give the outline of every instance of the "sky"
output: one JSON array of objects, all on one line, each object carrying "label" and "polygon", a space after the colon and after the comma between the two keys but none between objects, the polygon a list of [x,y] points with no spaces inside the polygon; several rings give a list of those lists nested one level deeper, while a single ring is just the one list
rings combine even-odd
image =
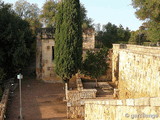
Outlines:
[{"label": "sky", "polygon": [[[124,28],[128,27],[131,30],[137,30],[141,25],[143,21],[140,21],[140,20],[136,18],[135,11],[131,4],[131,0],[80,0],[81,3],[84,4],[85,7],[87,11],[87,15],[88,17],[93,19],[93,21],[95,24],[99,23],[102,25],[106,24],[109,22],[118,26],[121,24]],[[47,0],[26,0],[31,3],[35,3],[38,4],[39,8],[41,8],[45,2]],[[17,0],[2,0],[6,3],[10,3],[14,4]]]}]

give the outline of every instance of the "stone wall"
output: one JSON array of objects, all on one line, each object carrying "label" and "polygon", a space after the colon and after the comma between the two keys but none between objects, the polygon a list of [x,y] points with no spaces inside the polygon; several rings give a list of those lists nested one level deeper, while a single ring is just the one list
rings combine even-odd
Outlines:
[{"label": "stone wall", "polygon": [[156,47],[147,47],[135,45],[120,45],[114,44],[116,45],[113,45],[112,69],[113,79],[114,83],[116,80],[118,84],[119,93],[119,97],[120,99],[125,98],[130,98],[149,97],[156,97],[160,96],[159,91],[160,93],[160,80],[159,82],[160,76],[160,57],[159,52],[160,54],[160,48]]},{"label": "stone wall", "polygon": [[10,88],[6,88],[3,94],[0,104],[0,120],[5,120],[6,116],[5,114],[6,114],[7,105],[9,96]]},{"label": "stone wall", "polygon": [[112,60],[112,81],[114,82],[118,81],[118,72],[119,70],[118,71],[119,67],[119,56],[118,58],[119,54],[119,48],[120,50],[119,45],[113,45],[113,49]]},{"label": "stone wall", "polygon": [[[158,47],[147,47],[135,45],[128,45],[120,44],[122,45],[115,44],[113,45],[112,66],[112,80],[118,85],[119,93],[118,95],[120,99],[116,100],[100,100],[92,99],[85,101],[85,120],[133,120],[131,119],[140,120],[149,120],[153,119],[158,120],[160,119],[160,83],[160,48]],[[131,99],[126,99],[126,98],[130,98]]]},{"label": "stone wall", "polygon": [[91,99],[96,98],[96,94],[97,90],[95,89],[83,89],[83,85],[81,79],[77,79],[77,90],[69,90],[68,93],[67,108],[67,118],[84,118],[84,101],[87,99]]},{"label": "stone wall", "polygon": [[160,55],[156,54],[151,53],[153,54],[138,52],[137,52],[129,50],[123,50],[125,51],[120,51],[119,56],[119,83],[118,87],[120,91],[119,94],[119,98],[129,98],[148,97],[155,97],[160,96]]},{"label": "stone wall", "polygon": [[[41,28],[37,30],[37,38],[36,55],[36,73],[37,79],[40,79],[46,82],[61,82],[61,78],[58,77],[54,71],[54,58],[53,60],[54,55],[53,51],[55,43],[54,39],[54,29],[48,28]],[[94,29],[87,29],[83,31],[83,51],[87,50],[89,49],[94,50],[95,46],[95,33]]]},{"label": "stone wall", "polygon": [[90,28],[90,29],[83,30],[83,49],[94,49],[95,47],[95,33],[94,29]]},{"label": "stone wall", "polygon": [[47,82],[61,82],[61,79],[55,74],[54,69],[54,65],[53,60],[54,62],[53,56],[54,54],[53,53],[54,45],[55,43],[53,39],[37,39],[37,51],[36,55],[37,53],[36,66],[36,70],[37,78]]},{"label": "stone wall", "polygon": [[141,98],[135,99],[117,100],[89,100],[85,102],[85,120],[134,120],[132,119],[139,120],[153,120],[151,119],[159,120],[160,118],[160,98],[158,97],[156,98]]},{"label": "stone wall", "polygon": [[126,49],[139,52],[140,53],[144,53],[155,54],[159,54],[160,52],[160,47],[152,47],[146,46],[134,45],[130,45],[126,44],[128,45],[120,44],[113,44],[113,48],[112,63],[112,80],[113,82],[118,81],[119,63],[119,51],[122,49]]}]

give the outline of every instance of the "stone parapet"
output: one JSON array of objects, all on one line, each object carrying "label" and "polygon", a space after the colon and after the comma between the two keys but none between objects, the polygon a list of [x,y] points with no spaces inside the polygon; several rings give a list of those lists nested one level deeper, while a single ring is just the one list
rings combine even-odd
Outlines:
[{"label": "stone parapet", "polygon": [[160,47],[153,47],[136,45],[120,44],[113,44],[112,66],[112,80],[117,86],[119,91],[118,96],[119,99],[135,98],[146,97],[160,97],[160,93],[159,95],[160,89],[160,80],[159,82],[160,76]]},{"label": "stone parapet", "polygon": [[77,86],[77,90],[69,90],[68,93],[67,108],[67,118],[77,119],[78,118],[84,118],[84,104],[86,99],[92,99],[96,98],[96,94],[97,90],[95,89],[83,89],[83,87],[82,80],[79,78],[77,78],[76,82]]},{"label": "stone parapet", "polygon": [[97,99],[86,99],[84,102],[84,104],[95,104],[99,105],[103,104],[102,105],[121,106],[156,106],[160,107],[160,97],[150,97],[152,98],[148,97],[144,97],[144,98],[128,99],[123,99],[121,100],[117,99],[119,100],[111,99],[99,99],[101,100]]},{"label": "stone parapet", "polygon": [[119,93],[119,97],[120,99],[131,98],[150,97],[160,97],[159,91],[160,93],[160,86],[159,88],[160,83],[159,78],[160,80],[160,55],[156,53],[152,53],[146,52],[147,53],[142,53],[138,51],[128,50],[122,49],[124,50],[119,51],[119,78],[118,85]]},{"label": "stone parapet", "polygon": [[147,97],[143,97],[145,98],[132,99],[116,100],[106,100],[108,99],[100,100],[93,99],[91,100],[86,100],[85,103],[85,120],[131,120],[133,119],[140,120],[138,119],[147,120],[145,119],[149,120],[154,118],[155,120],[159,120],[160,118],[160,114],[159,116],[160,110],[160,97],[151,98]]}]

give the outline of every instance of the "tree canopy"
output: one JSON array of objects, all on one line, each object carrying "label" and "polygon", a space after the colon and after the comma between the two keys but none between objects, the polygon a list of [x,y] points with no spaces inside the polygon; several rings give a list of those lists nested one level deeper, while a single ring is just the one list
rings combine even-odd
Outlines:
[{"label": "tree canopy", "polygon": [[93,77],[91,78],[96,78],[96,79],[105,74],[106,70],[107,70],[108,64],[105,62],[107,61],[106,58],[107,60],[108,49],[104,48],[106,49],[101,49],[100,51],[96,52],[87,51],[85,60],[83,61],[82,68],[82,73],[86,75]]},{"label": "tree canopy", "polygon": [[28,21],[30,25],[34,32],[36,29],[36,28],[40,28],[42,25],[40,22],[39,17],[40,13],[40,9],[38,8],[37,4],[32,4],[28,2],[25,0],[18,0],[15,4],[14,9],[15,7],[15,11],[18,15],[19,16],[24,20]]},{"label": "tree canopy", "polygon": [[142,20],[150,19],[151,20],[158,22],[160,22],[160,11],[159,7],[160,5],[160,1],[158,0],[132,0],[132,4],[135,9],[136,7],[136,13],[137,17],[141,19]]},{"label": "tree canopy", "polygon": [[92,19],[87,17],[87,11],[83,4],[81,4],[80,7],[81,16],[82,22],[82,28],[84,29],[89,28],[93,28],[93,20]]},{"label": "tree canopy", "polygon": [[58,12],[56,16],[56,20],[57,24],[56,25],[55,44],[55,68],[56,72],[63,80],[67,82],[72,76],[73,75],[77,73],[78,69],[80,69],[81,65],[82,55],[82,33],[81,24],[80,5],[79,0],[63,0],[65,1],[61,2],[58,8]]},{"label": "tree canopy", "polygon": [[[45,23],[45,26],[48,27],[54,27],[56,23],[55,22],[55,17],[56,13],[58,10],[57,5],[58,7],[58,5],[57,1],[51,0],[50,1],[46,1],[44,5],[43,6],[41,13],[40,18],[43,23]],[[83,4],[80,4],[80,12],[82,24],[82,28],[84,29],[88,28],[93,27],[93,21],[92,19],[87,17],[87,11]]]},{"label": "tree canopy", "polygon": [[4,4],[4,2],[0,2],[0,68],[2,68],[7,75],[9,75],[13,73],[16,69],[22,68],[27,65],[30,59],[31,51],[31,45],[33,42],[35,40],[29,25],[27,21],[23,20],[18,16],[17,15],[11,7],[12,6],[8,4]]},{"label": "tree canopy", "polygon": [[57,10],[57,2],[56,2],[52,0],[53,1],[46,1],[44,5],[43,4],[42,12],[41,10],[42,14],[41,13],[40,17],[44,23],[45,23],[47,27],[53,27],[55,24],[55,17]]},{"label": "tree canopy", "polygon": [[136,9],[136,13],[137,17],[141,20],[145,20],[145,22],[147,30],[147,39],[152,40],[150,41],[155,42],[160,41],[160,1],[158,0],[132,0],[132,4],[135,9]]},{"label": "tree canopy", "polygon": [[103,30],[102,31],[98,31],[96,36],[96,40],[99,42],[101,42],[103,47],[106,47],[111,48],[113,43],[122,43],[120,42],[124,43],[123,42],[127,43],[130,37],[130,31],[127,27],[125,30],[121,24],[119,27],[109,22],[108,24],[107,22],[107,24],[103,26]]}]

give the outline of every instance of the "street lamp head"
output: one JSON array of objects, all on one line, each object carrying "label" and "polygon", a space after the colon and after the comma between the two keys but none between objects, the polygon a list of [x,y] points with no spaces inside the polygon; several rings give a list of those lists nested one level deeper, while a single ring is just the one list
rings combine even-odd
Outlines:
[{"label": "street lamp head", "polygon": [[17,79],[23,79],[23,75],[21,73],[17,75]]}]

